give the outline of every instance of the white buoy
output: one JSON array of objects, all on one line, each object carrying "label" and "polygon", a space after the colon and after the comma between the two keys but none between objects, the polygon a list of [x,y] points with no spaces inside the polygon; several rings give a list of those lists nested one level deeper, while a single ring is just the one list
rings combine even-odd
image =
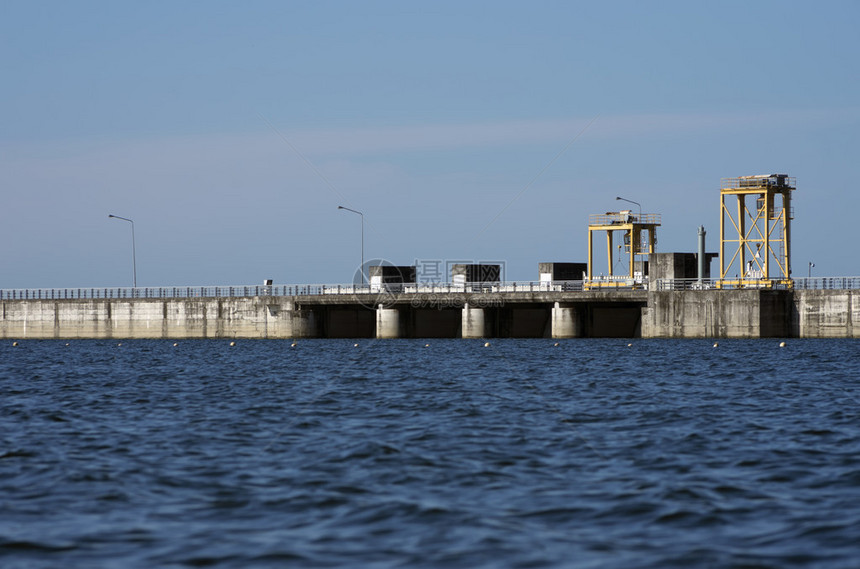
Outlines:
[{"label": "white buoy", "polygon": [[425,344],[424,347],[429,347],[429,343],[427,344]]},{"label": "white buoy", "polygon": [[236,345],[236,342],[235,341],[231,341],[229,345],[231,346],[231,347]]},{"label": "white buoy", "polygon": [[490,347],[490,343],[489,342],[485,342],[484,347]]},{"label": "white buoy", "polygon": [[359,345],[360,344],[356,343],[355,342],[354,347],[358,347]]},{"label": "white buoy", "polygon": [[632,343],[628,343],[627,346],[628,347],[632,347]]},{"label": "white buoy", "polygon": [[554,342],[554,347],[558,347],[560,345],[557,341],[555,344]]},{"label": "white buoy", "polygon": [[292,344],[291,342],[291,347],[296,347],[297,345],[296,341],[295,343],[294,341]]},{"label": "white buoy", "polygon": [[718,347],[719,345],[716,341],[713,345],[714,348]]},{"label": "white buoy", "polygon": [[173,347],[177,347],[178,345],[178,343],[173,343]]},{"label": "white buoy", "polygon": [[18,342],[13,342],[12,346],[15,347],[17,347],[18,346]]},{"label": "white buoy", "polygon": [[117,347],[121,347],[122,345],[122,343],[118,343],[117,346]]},{"label": "white buoy", "polygon": [[785,341],[781,341],[783,342],[780,342],[779,347],[784,347],[786,346],[786,342]]}]

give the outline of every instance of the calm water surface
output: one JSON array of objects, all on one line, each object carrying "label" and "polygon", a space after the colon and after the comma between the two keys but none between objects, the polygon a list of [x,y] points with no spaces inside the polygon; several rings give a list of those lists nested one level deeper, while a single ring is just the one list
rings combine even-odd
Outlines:
[{"label": "calm water surface", "polygon": [[4,341],[0,348],[0,567],[654,567],[860,567],[860,345],[855,341],[774,340],[736,341],[684,340],[566,340],[493,340],[491,347],[469,340],[354,340],[246,341],[200,341],[78,341]]}]

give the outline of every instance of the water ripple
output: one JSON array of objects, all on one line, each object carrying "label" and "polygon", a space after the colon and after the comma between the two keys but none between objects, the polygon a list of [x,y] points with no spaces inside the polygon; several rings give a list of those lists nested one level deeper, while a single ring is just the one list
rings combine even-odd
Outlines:
[{"label": "water ripple", "polygon": [[575,340],[549,350],[544,340],[496,340],[489,351],[479,342],[442,340],[364,341],[357,351],[351,341],[241,342],[235,347],[214,341],[184,341],[177,349],[165,341],[99,342],[32,341],[0,357],[0,567],[327,567],[338,566],[387,567],[852,567],[860,555],[860,356],[854,341],[792,341],[787,349],[773,350],[772,341],[724,341],[716,351],[710,341],[651,341]]}]

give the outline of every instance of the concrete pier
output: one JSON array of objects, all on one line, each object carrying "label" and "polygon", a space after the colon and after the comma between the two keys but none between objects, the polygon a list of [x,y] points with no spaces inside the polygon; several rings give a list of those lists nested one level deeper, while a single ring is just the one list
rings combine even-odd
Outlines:
[{"label": "concrete pier", "polygon": [[400,309],[394,308],[386,308],[380,304],[376,310],[376,323],[375,336],[379,339],[388,339],[405,337],[406,332],[404,318]]},{"label": "concrete pier", "polygon": [[460,336],[463,338],[483,338],[490,337],[493,335],[488,331],[485,309],[481,308],[471,308],[466,302],[462,310],[461,331]]},{"label": "concrete pier", "polygon": [[559,302],[555,302],[552,309],[551,320],[551,334],[552,338],[560,339],[569,338],[577,338],[583,336],[580,310],[575,306],[570,304],[563,306]]}]

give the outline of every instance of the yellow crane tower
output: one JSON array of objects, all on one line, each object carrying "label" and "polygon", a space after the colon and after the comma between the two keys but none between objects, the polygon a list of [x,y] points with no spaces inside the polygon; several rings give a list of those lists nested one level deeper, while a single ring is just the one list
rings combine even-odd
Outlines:
[{"label": "yellow crane tower", "polygon": [[[720,277],[717,287],[760,288],[772,288],[777,285],[792,287],[790,256],[790,224],[794,214],[791,205],[791,192],[795,190],[795,178],[782,174],[771,174],[722,179],[721,186],[720,244]],[[755,197],[754,201],[747,201],[747,197]]]}]

